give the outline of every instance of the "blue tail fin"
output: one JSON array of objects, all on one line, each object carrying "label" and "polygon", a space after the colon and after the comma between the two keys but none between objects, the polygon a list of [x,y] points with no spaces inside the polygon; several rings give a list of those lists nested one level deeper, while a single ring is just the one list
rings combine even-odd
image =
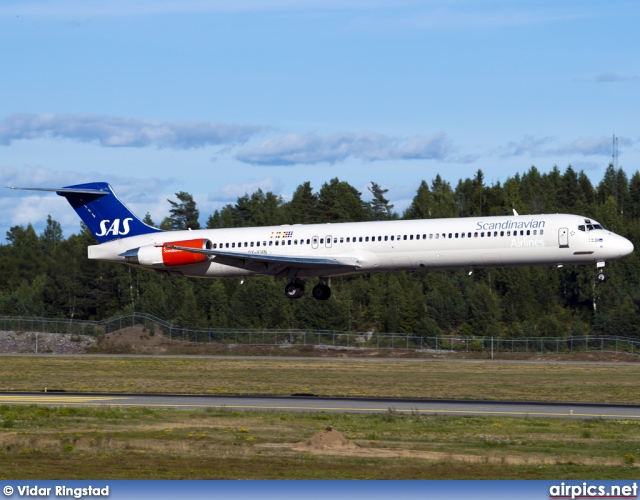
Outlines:
[{"label": "blue tail fin", "polygon": [[159,232],[163,232],[162,230],[148,225],[140,220],[118,199],[110,185],[104,182],[96,182],[69,186],[62,188],[22,188],[10,187],[12,189],[55,192],[59,195],[65,197],[91,231],[99,243],[104,243],[118,238]]},{"label": "blue tail fin", "polygon": [[100,244],[114,239],[163,231],[146,224],[139,219],[118,199],[110,185],[104,182],[95,182],[70,186],[58,189],[50,189],[59,195],[64,196],[91,231]]}]

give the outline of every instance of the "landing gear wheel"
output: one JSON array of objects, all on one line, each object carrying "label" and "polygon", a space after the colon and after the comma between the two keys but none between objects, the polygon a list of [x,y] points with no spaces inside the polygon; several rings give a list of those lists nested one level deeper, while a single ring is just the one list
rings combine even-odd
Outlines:
[{"label": "landing gear wheel", "polygon": [[298,299],[304,295],[304,285],[301,283],[293,282],[289,282],[285,287],[284,291],[286,296],[291,299]]},{"label": "landing gear wheel", "polygon": [[313,297],[318,300],[328,300],[331,295],[331,289],[326,285],[322,284],[318,284],[313,288],[312,293]]},{"label": "landing gear wheel", "polygon": [[608,277],[605,273],[601,272],[600,272],[597,277],[597,281],[601,283],[605,282],[608,278]]}]

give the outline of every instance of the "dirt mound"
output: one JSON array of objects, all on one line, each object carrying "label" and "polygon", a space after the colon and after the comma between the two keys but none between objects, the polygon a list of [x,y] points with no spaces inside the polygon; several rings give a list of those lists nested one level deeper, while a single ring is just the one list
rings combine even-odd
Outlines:
[{"label": "dirt mound", "polygon": [[328,428],[316,434],[310,438],[292,445],[292,449],[303,450],[341,450],[356,449],[360,447],[357,444],[345,438],[340,432],[330,428]]}]

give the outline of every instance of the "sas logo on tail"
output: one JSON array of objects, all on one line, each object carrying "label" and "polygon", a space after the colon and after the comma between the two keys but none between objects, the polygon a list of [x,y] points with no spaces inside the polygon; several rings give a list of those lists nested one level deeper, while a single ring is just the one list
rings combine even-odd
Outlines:
[{"label": "sas logo on tail", "polygon": [[[129,221],[134,220],[131,218],[125,218],[122,222],[123,228],[121,232],[120,227],[120,219],[114,219],[112,224],[110,220],[104,220],[100,222],[100,232],[95,235],[101,237],[111,234],[115,236],[120,235],[126,235],[130,232]],[[107,224],[111,223],[111,225],[107,228]]]}]

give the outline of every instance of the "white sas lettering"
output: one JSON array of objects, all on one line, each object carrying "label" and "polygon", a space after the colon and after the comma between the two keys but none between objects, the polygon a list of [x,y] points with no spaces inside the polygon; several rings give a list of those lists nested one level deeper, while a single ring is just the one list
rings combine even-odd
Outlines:
[{"label": "white sas lettering", "polygon": [[131,218],[125,218],[123,221],[123,229],[124,230],[120,231],[120,219],[115,219],[107,230],[107,224],[112,222],[108,220],[104,220],[100,222],[100,227],[101,231],[98,233],[96,233],[96,236],[105,236],[109,234],[115,235],[127,235],[130,231],[129,221],[134,220]]}]

